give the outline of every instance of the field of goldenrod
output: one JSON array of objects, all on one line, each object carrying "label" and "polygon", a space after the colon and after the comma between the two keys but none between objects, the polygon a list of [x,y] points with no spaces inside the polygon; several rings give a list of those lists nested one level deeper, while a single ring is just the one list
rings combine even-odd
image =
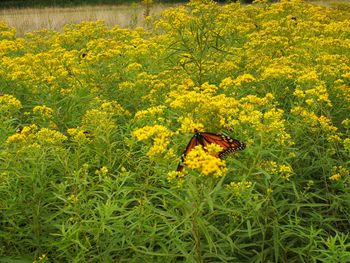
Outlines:
[{"label": "field of goldenrod", "polygon": [[[147,16],[145,28],[128,29],[108,28],[101,22],[67,25],[63,32],[43,31],[29,33],[22,37],[16,37],[16,30],[1,22],[0,29],[0,262],[325,262],[350,262],[350,190],[349,186],[350,144],[350,5],[325,7],[294,1],[267,4],[261,1],[252,5],[227,4],[219,5],[212,2],[193,1],[187,5],[167,10],[158,21]],[[195,129],[228,135],[245,143],[247,148],[220,160],[198,146],[186,159],[183,173],[176,172],[178,161]]]}]

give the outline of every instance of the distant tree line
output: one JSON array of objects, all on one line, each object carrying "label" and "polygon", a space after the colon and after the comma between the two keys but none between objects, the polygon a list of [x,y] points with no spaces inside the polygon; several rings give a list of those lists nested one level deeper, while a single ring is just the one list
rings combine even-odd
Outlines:
[{"label": "distant tree line", "polygon": [[[72,6],[86,5],[88,4],[92,5],[97,4],[95,5],[104,4],[120,4],[135,3],[139,3],[143,0],[0,0],[0,8],[21,7],[40,7],[57,6],[61,6],[65,7]],[[153,3],[169,3],[184,2],[188,2],[188,0],[154,0]],[[219,0],[216,2],[235,2],[238,0]],[[254,0],[240,0],[240,2],[245,3],[250,3]]]}]

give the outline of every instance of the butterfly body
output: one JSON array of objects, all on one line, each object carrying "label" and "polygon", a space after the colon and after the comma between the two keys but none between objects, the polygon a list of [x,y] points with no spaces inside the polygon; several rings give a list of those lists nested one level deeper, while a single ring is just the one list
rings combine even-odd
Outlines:
[{"label": "butterfly body", "polygon": [[243,150],[246,147],[244,143],[230,137],[222,134],[218,134],[207,132],[200,132],[197,130],[195,130],[194,134],[187,146],[184,153],[181,157],[181,160],[177,168],[177,171],[180,172],[184,169],[184,165],[185,159],[187,155],[192,149],[198,145],[201,145],[205,149],[207,145],[212,144],[216,144],[222,147],[222,150],[218,153],[216,157],[221,158],[227,154],[232,153],[239,150]]}]

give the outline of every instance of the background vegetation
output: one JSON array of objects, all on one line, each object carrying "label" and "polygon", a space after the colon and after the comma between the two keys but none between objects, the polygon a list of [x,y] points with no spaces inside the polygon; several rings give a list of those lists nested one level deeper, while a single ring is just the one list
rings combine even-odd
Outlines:
[{"label": "background vegetation", "polygon": [[[86,5],[112,5],[125,4],[138,3],[143,2],[140,0],[4,0],[0,2],[0,8],[25,7],[53,7],[51,6],[68,7]],[[189,1],[183,0],[154,0],[153,3],[184,3]],[[241,0],[242,3],[251,3],[253,0]],[[216,2],[233,2],[229,1],[222,0]],[[275,0],[271,0],[272,3]]]},{"label": "background vegetation", "polygon": [[0,10],[0,20],[4,20],[9,25],[16,28],[16,35],[20,37],[25,35],[25,33],[45,29],[63,32],[63,28],[66,24],[79,23],[81,22],[103,20],[108,28],[117,25],[123,28],[134,28],[138,26],[145,26],[145,20],[144,18],[147,13],[153,17],[159,17],[162,11],[167,8],[175,6],[179,4],[163,4],[147,5],[139,3],[141,4],[129,5],[113,5],[109,6],[105,5],[93,6],[95,5],[89,5],[73,7],[57,7],[35,8],[10,8]]},{"label": "background vegetation", "polygon": [[[0,2],[0,8],[25,7],[48,7],[53,6],[68,7],[86,5],[114,5],[123,4],[140,3],[140,0],[133,0],[135,1],[129,0],[5,0]],[[182,2],[186,2],[186,0],[159,0],[157,1],[152,1],[155,3],[167,3]]]},{"label": "background vegetation", "polygon": [[[0,262],[350,262],[350,192],[349,188],[350,130],[350,29],[347,5],[330,8],[290,0],[271,5],[262,2],[244,6],[238,4],[218,5],[212,2],[194,1],[187,5],[167,10],[159,21],[146,16],[145,27],[133,29],[107,28],[103,22],[89,22],[67,25],[62,32],[42,30],[17,37],[15,29],[1,22],[0,29]],[[222,162],[201,151],[187,160],[184,174],[174,172],[180,157],[195,129],[223,133],[247,143],[247,148]]]}]

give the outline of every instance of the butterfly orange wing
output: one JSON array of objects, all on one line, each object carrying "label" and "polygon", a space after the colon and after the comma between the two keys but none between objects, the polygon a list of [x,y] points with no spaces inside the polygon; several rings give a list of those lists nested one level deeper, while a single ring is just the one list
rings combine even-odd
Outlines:
[{"label": "butterfly orange wing", "polygon": [[235,139],[233,139],[228,136],[220,134],[218,134],[210,133],[206,132],[201,133],[201,134],[203,138],[203,146],[214,143],[222,147],[223,148],[221,152],[219,152],[217,157],[218,157],[222,158],[225,154],[232,153],[239,150],[243,150],[246,147],[245,144]]},{"label": "butterfly orange wing", "polygon": [[186,148],[183,154],[182,154],[180,163],[178,164],[177,171],[180,172],[184,169],[184,164],[185,158],[190,151],[196,146],[200,144],[199,143],[196,135],[194,135],[191,139]]},{"label": "butterfly orange wing", "polygon": [[246,147],[245,144],[235,139],[233,139],[228,136],[220,134],[216,134],[207,132],[199,132],[195,129],[195,135],[191,139],[186,148],[185,151],[181,157],[181,160],[177,168],[177,171],[180,172],[184,169],[184,162],[187,155],[195,146],[200,145],[205,147],[209,144],[213,143],[218,145],[222,147],[222,151],[218,153],[217,157],[222,158],[226,154],[234,152],[238,150],[242,150]]}]

